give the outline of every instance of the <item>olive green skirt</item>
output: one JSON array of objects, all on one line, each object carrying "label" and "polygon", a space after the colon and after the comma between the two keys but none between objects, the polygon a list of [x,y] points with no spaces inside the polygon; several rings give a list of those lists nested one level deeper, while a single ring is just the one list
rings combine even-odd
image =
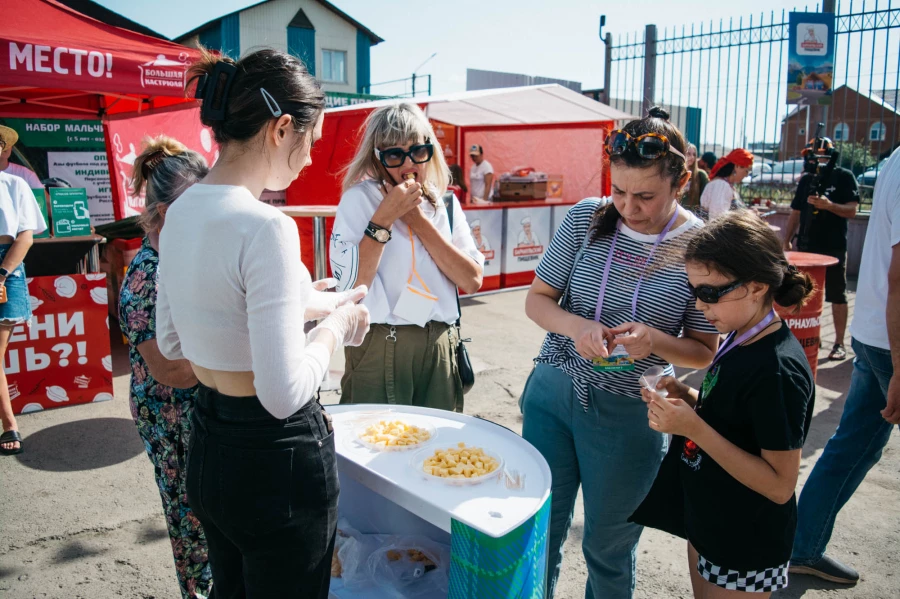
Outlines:
[{"label": "olive green skirt", "polygon": [[421,327],[413,325],[399,326],[373,324],[360,347],[345,347],[345,373],[341,380],[342,393],[340,404],[367,403],[420,406],[462,412],[463,408],[462,384],[459,377],[456,356],[458,332],[454,325],[432,321]]}]

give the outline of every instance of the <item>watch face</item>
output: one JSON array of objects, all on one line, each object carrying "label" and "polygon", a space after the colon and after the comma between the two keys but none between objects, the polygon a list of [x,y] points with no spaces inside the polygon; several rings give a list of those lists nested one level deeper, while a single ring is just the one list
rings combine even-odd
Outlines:
[{"label": "watch face", "polygon": [[377,240],[382,243],[386,243],[390,238],[390,232],[384,229],[380,229],[375,232],[375,236]]}]

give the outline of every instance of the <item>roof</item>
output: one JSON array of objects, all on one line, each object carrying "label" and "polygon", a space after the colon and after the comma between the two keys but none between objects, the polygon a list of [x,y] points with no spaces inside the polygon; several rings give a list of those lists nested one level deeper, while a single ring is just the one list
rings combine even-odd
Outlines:
[{"label": "roof", "polygon": [[[373,45],[377,45],[385,40],[326,0],[315,0],[326,8],[365,34],[371,41]],[[231,15],[240,13],[273,0],[262,0],[238,10],[217,17],[185,33],[173,38],[177,42],[196,34],[224,18]],[[293,18],[296,20],[299,13]]]},{"label": "roof", "polygon": [[160,39],[168,40],[169,38],[143,25],[133,21],[91,0],[56,0],[60,3],[82,14],[107,24]]},{"label": "roof", "polygon": [[[847,85],[841,85],[832,92],[832,97],[839,91],[845,88],[849,91],[869,100],[869,101],[894,113],[900,115],[900,108],[889,103],[884,99],[873,93],[869,93],[858,91]],[[801,107],[807,105],[794,105],[786,116],[782,120],[783,123],[795,116],[800,112]],[[886,95],[893,93],[896,98],[897,92],[893,92],[888,92]]]},{"label": "roof", "polygon": [[[427,117],[456,126],[479,126],[570,123],[631,120],[636,118],[629,114],[615,109],[557,84],[472,91],[445,95],[416,98],[407,100],[426,106]],[[396,98],[329,109],[328,113],[377,108],[397,103]]]}]

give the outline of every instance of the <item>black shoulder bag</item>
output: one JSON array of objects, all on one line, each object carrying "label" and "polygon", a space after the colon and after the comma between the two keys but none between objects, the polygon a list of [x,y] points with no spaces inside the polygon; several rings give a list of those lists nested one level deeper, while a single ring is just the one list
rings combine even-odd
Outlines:
[{"label": "black shoulder bag", "polygon": [[[466,394],[473,388],[475,381],[475,374],[468,353],[465,343],[472,342],[470,338],[463,339],[461,335],[461,310],[459,298],[458,287],[456,293],[457,304],[459,317],[455,324],[459,339],[456,349],[457,365],[462,385],[463,393]],[[452,236],[453,226],[453,217],[455,196],[451,192],[447,192],[444,197],[444,201],[447,208],[449,224]]]}]

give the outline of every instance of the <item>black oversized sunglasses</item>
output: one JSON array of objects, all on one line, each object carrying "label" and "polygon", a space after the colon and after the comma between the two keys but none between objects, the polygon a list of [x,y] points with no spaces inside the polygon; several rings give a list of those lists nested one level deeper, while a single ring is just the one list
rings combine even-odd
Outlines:
[{"label": "black oversized sunglasses", "polygon": [[665,135],[654,133],[648,133],[634,137],[622,129],[610,132],[605,141],[605,149],[607,154],[611,156],[618,156],[623,154],[630,148],[641,158],[648,160],[656,160],[670,153],[677,155],[686,161],[684,154],[672,146]]},{"label": "black oversized sunglasses", "polygon": [[407,156],[413,164],[420,164],[429,162],[432,158],[434,153],[434,146],[427,139],[425,144],[412,145],[408,151],[398,147],[381,150],[375,149],[375,154],[383,166],[390,168],[395,168],[400,167],[405,163]]},{"label": "black oversized sunglasses", "polygon": [[705,303],[710,304],[718,303],[721,298],[727,294],[745,284],[739,280],[732,283],[721,286],[702,285],[695,287],[688,282],[687,286],[694,297]]}]

